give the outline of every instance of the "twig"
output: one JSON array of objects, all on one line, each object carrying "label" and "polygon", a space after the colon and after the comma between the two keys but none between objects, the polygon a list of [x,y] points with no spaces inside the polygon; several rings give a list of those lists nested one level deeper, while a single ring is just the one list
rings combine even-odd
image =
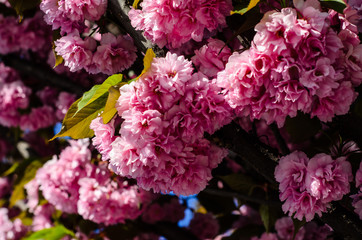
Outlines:
[{"label": "twig", "polygon": [[290,153],[290,151],[284,139],[280,133],[279,129],[275,123],[274,123],[270,125],[271,130],[272,130],[282,154],[285,155],[286,155]]}]

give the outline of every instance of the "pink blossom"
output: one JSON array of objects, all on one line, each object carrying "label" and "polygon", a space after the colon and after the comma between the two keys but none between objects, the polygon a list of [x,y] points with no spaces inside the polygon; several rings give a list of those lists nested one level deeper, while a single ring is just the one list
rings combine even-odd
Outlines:
[{"label": "pink blossom", "polygon": [[96,43],[94,39],[90,37],[88,37],[84,40],[80,37],[78,32],[74,32],[62,37],[54,42],[55,44],[55,50],[59,56],[61,56],[64,60],[64,65],[69,67],[70,71],[74,72],[86,67],[91,64],[93,53],[96,47]]},{"label": "pink blossom", "polygon": [[48,203],[46,204],[37,206],[33,213],[34,215],[32,225],[32,230],[34,231],[38,231],[43,229],[52,227],[53,226],[52,219],[52,215],[55,211],[55,210],[54,206]]},{"label": "pink blossom", "polygon": [[52,88],[52,87],[47,86],[42,89],[36,92],[37,97],[39,98],[44,105],[48,105],[51,106],[55,105],[56,99],[53,97],[59,94],[56,88]]},{"label": "pink blossom", "polygon": [[159,221],[162,221],[165,217],[166,213],[165,209],[161,207],[158,203],[154,203],[149,206],[148,207],[142,215],[142,220],[147,223],[153,224]]},{"label": "pink blossom", "polygon": [[102,160],[105,161],[109,159],[109,153],[111,150],[111,143],[115,140],[114,131],[115,133],[114,124],[114,120],[110,120],[112,121],[107,124],[103,124],[103,119],[101,117],[97,117],[91,122],[90,127],[94,132],[96,136],[92,139],[92,143],[102,155]]},{"label": "pink blossom", "polygon": [[56,102],[55,103],[56,109],[56,113],[55,113],[58,120],[63,120],[69,108],[76,99],[76,96],[77,95],[66,92],[60,92],[60,93]]},{"label": "pink blossom", "polygon": [[0,15],[0,40],[1,38],[0,45],[0,54],[6,54],[19,51],[20,49],[20,40],[19,36],[21,35],[21,31],[19,27],[18,26],[18,22],[16,18],[11,16],[8,17],[4,17],[1,13]]},{"label": "pink blossom", "polygon": [[208,40],[208,44],[199,49],[195,51],[195,56],[191,58],[195,65],[199,70],[199,71],[212,78],[217,76],[217,73],[225,68],[225,65],[228,59],[231,54],[231,51],[229,47],[225,46],[226,44],[220,40],[210,38]]},{"label": "pink blossom", "polygon": [[359,217],[361,221],[362,219],[362,192],[358,192],[360,193],[351,196],[351,198],[353,199],[352,206],[355,208],[354,211]]},{"label": "pink blossom", "polygon": [[4,177],[0,177],[0,198],[4,197],[7,193],[8,194],[11,188],[10,186],[10,182],[9,182],[8,178]]},{"label": "pink blossom", "polygon": [[90,20],[93,21],[99,20],[100,18],[105,12],[107,5],[107,1],[103,0],[66,0],[64,3],[64,7],[63,11],[65,15],[73,21],[84,21],[84,19]]},{"label": "pink blossom", "polygon": [[219,224],[212,214],[209,213],[205,214],[199,213],[195,213],[193,218],[190,223],[189,228],[192,233],[200,239],[211,239],[217,235],[219,231]]},{"label": "pink blossom", "polygon": [[321,200],[326,203],[333,201],[341,200],[344,195],[350,192],[349,182],[352,181],[352,171],[350,163],[346,159],[345,157],[340,157],[335,160],[333,160],[331,156],[322,153],[316,155],[308,161],[306,180],[306,187],[308,192],[313,196]]},{"label": "pink blossom", "polygon": [[27,202],[26,204],[29,209],[30,212],[34,212],[39,202],[39,195],[38,193],[39,189],[39,185],[37,181],[36,176],[34,179],[30,181],[26,184],[24,186],[25,189],[27,194]]},{"label": "pink blossom", "polygon": [[278,165],[275,170],[275,179],[279,182],[280,200],[285,201],[282,208],[285,213],[289,211],[289,216],[295,215],[293,216],[301,221],[305,217],[306,221],[311,221],[317,213],[320,217],[322,213],[326,211],[328,204],[323,202],[309,194],[306,189],[307,187],[305,182],[307,171],[308,157],[302,152],[295,151],[295,152],[281,158]]},{"label": "pink blossom", "polygon": [[166,46],[170,48],[177,48],[192,39],[199,42],[203,40],[204,32],[213,32],[222,29],[226,24],[225,17],[229,15],[231,10],[232,10],[231,1],[212,0],[208,1],[203,0],[197,1],[186,1],[184,0],[176,2],[168,0],[155,1],[147,0],[141,3],[142,10],[131,9],[129,13],[129,17],[133,26],[138,30],[143,30],[146,37],[154,42],[160,47]]},{"label": "pink blossom", "polygon": [[43,107],[33,108],[32,107],[31,112],[30,114],[22,115],[20,119],[20,128],[23,130],[35,131],[42,128],[49,127],[56,123],[56,119],[54,115],[54,109],[49,106],[41,106]]},{"label": "pink blossom", "polygon": [[98,46],[96,52],[94,53],[91,65],[87,66],[86,69],[88,72],[93,74],[101,72],[105,74],[110,75],[120,72],[130,67],[137,58],[136,53],[137,50],[133,43],[133,39],[126,35],[125,36],[119,35],[117,37],[110,33],[102,34],[102,38],[100,42],[100,46]]},{"label": "pink blossom", "polygon": [[327,225],[318,226],[315,222],[308,222],[310,223],[306,223],[303,227],[305,229],[305,233],[304,240],[316,240],[314,239],[323,240],[331,239],[330,236],[332,234],[333,230]]},{"label": "pink blossom", "polygon": [[[292,218],[288,217],[282,217],[275,222],[275,228],[277,232],[277,234],[280,240],[284,240],[293,239],[294,231],[294,224]],[[298,230],[298,232],[295,237],[295,240],[303,240],[304,238],[305,230],[306,229],[302,228]]]},{"label": "pink blossom", "polygon": [[256,237],[255,236],[250,239],[251,240],[278,240],[278,238],[276,234],[274,233],[263,233],[260,238]]},{"label": "pink blossom", "polygon": [[140,192],[136,186],[120,186],[120,183],[108,181],[109,182],[100,182],[96,179],[92,178],[82,178],[79,182],[80,186],[79,193],[78,212],[83,218],[88,219],[97,223],[101,223],[108,225],[119,223],[123,223],[127,219],[135,219],[142,213],[141,204],[148,204],[142,201],[143,200],[142,196],[144,193]]},{"label": "pink blossom", "polygon": [[358,169],[355,176],[356,187],[359,188],[360,188],[361,193],[362,191],[362,161],[361,161]]},{"label": "pink blossom", "polygon": [[4,208],[0,208],[0,239],[12,240],[16,240],[20,239],[25,235],[27,231],[27,227],[22,224],[21,219],[17,218],[13,221],[10,220],[8,214],[8,209]]}]

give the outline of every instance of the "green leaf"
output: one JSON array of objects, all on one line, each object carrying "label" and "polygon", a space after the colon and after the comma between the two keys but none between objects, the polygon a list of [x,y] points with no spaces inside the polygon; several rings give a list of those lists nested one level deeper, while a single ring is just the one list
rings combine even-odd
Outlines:
[{"label": "green leaf", "polygon": [[264,205],[264,204],[260,206],[259,211],[261,218],[263,222],[264,226],[266,230],[266,232],[269,232],[270,228],[270,215],[269,208],[271,208],[267,205]]},{"label": "green leaf", "polygon": [[250,0],[249,5],[248,3],[247,7],[239,9],[237,8],[236,7],[235,11],[231,11],[231,14],[238,14],[242,15],[244,14],[256,6],[260,1],[261,0]]},{"label": "green leaf", "polygon": [[224,176],[220,176],[219,178],[221,178],[232,190],[246,194],[251,194],[251,191],[256,185],[253,180],[253,179],[243,174],[237,173],[239,174],[232,174]]},{"label": "green leaf", "polygon": [[23,13],[27,10],[33,9],[39,6],[41,0],[9,0],[9,4],[10,3],[12,7],[20,17],[20,23],[23,17]]},{"label": "green leaf", "polygon": [[2,176],[7,176],[15,172],[18,168],[20,164],[19,162],[15,162],[9,169],[2,174]]},{"label": "green leaf", "polygon": [[101,116],[103,120],[103,123],[106,124],[112,119],[117,112],[117,110],[115,107],[115,105],[120,95],[119,87],[117,87],[113,86],[109,88],[109,93],[107,101],[103,112]]},{"label": "green leaf", "polygon": [[306,221],[304,217],[303,221],[300,221],[297,219],[292,218],[294,227],[294,231],[292,240],[294,240],[301,227],[303,227],[306,223]]},{"label": "green leaf", "polygon": [[13,207],[16,203],[16,202],[20,200],[25,199],[24,185],[31,181],[35,176],[38,169],[43,166],[43,162],[39,160],[34,160],[27,166],[24,172],[24,176],[19,175],[17,180],[15,184],[14,185],[14,189],[10,198],[10,207]]},{"label": "green leaf", "polygon": [[70,230],[66,228],[62,225],[58,225],[56,226],[51,228],[43,229],[30,235],[29,237],[23,239],[26,240],[57,240],[61,239],[66,236],[69,235],[73,237],[75,237],[75,234]]},{"label": "green leaf", "polygon": [[345,4],[344,0],[318,0],[321,2],[321,6],[324,7],[335,10],[336,11],[339,13],[343,14],[343,10],[346,8],[346,4]]},{"label": "green leaf", "polygon": [[123,78],[121,74],[117,74],[109,77],[103,83],[99,85],[95,85],[92,89],[85,93],[82,97],[72,104],[67,113],[63,121],[62,127],[60,132],[53,137],[50,141],[54,140],[55,138],[60,137],[68,136],[74,139],[89,138],[93,136],[94,132],[89,127],[91,121],[97,117],[104,109],[106,105],[109,93],[110,87],[114,86],[122,82]]}]

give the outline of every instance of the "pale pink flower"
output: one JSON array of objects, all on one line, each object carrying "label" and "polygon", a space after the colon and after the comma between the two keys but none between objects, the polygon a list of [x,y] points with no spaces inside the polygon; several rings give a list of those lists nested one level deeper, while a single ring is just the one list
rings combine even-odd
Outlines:
[{"label": "pale pink flower", "polygon": [[34,231],[38,231],[43,229],[52,227],[53,225],[52,219],[52,215],[55,211],[55,210],[54,206],[48,203],[45,203],[47,204],[37,206],[33,213],[34,215],[32,223],[32,230]]},{"label": "pale pink flower", "polygon": [[105,33],[107,34],[103,34],[100,42],[100,46],[98,46],[96,51],[93,56],[92,61],[85,69],[90,73],[95,74],[101,72],[105,74],[110,75],[120,72],[130,67],[137,58],[136,52],[137,50],[133,43],[132,38],[127,35],[122,36],[122,35],[117,36],[117,37],[110,33]]},{"label": "pale pink flower", "polygon": [[0,239],[9,240],[16,240],[20,239],[25,236],[25,235],[27,231],[27,227],[23,225],[21,219],[17,218],[13,221],[10,220],[8,214],[8,209],[6,208],[0,208]]},{"label": "pale pink flower", "polygon": [[104,125],[103,120],[101,117],[97,117],[91,122],[90,127],[94,132],[95,136],[92,140],[92,143],[101,154],[102,156],[102,160],[105,161],[109,159],[109,153],[112,149],[111,144],[115,139],[114,132],[115,132],[114,125],[114,119],[112,119],[109,123],[105,124]]}]

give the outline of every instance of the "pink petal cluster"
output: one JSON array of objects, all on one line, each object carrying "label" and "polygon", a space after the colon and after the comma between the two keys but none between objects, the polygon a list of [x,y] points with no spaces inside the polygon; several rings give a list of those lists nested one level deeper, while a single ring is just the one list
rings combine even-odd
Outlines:
[{"label": "pink petal cluster", "polygon": [[356,173],[355,177],[356,187],[358,189],[358,193],[354,195],[350,196],[353,200],[352,205],[355,209],[355,213],[358,214],[360,219],[362,220],[362,162],[360,162],[360,164],[359,168]]},{"label": "pink petal cluster", "polygon": [[[28,200],[27,204],[30,211],[34,213],[34,217],[33,228],[39,229],[47,227],[52,222],[48,220],[53,210],[52,206],[66,213],[76,213],[80,215],[85,219],[100,223],[107,225],[122,223],[127,219],[136,219],[143,211],[142,205],[146,207],[150,198],[147,192],[141,190],[136,186],[130,184],[122,179],[114,181],[111,177],[110,173],[106,168],[106,164],[101,164],[97,166],[91,163],[91,153],[88,147],[88,141],[84,140],[75,141],[71,140],[69,146],[60,153],[59,158],[55,156],[37,171],[35,179],[29,182],[25,187],[28,194]],[[41,190],[44,197],[51,205],[41,208],[38,206],[39,202],[38,190]]]},{"label": "pink petal cluster", "polygon": [[10,192],[11,189],[9,179],[6,177],[0,177],[0,199]]},{"label": "pink petal cluster", "polygon": [[60,92],[60,95],[59,93],[58,98],[55,103],[56,111],[55,115],[58,120],[63,120],[69,108],[76,99],[76,96],[77,95],[66,92]]},{"label": "pink petal cluster", "polygon": [[77,30],[55,41],[55,50],[59,56],[61,56],[64,60],[64,65],[68,67],[72,73],[83,69],[92,74],[102,73],[110,75],[123,71],[125,69],[130,67],[137,58],[136,53],[137,50],[133,43],[133,40],[127,35],[124,36],[120,35],[117,37],[110,33],[103,34],[101,38],[100,44],[97,48],[97,43],[95,39],[91,37],[81,38]]},{"label": "pink petal cluster", "polygon": [[156,192],[173,192],[177,194],[189,195],[197,193],[206,187],[207,181],[211,179],[211,170],[217,166],[225,155],[226,151],[213,145],[203,137],[205,131],[210,134],[231,121],[231,113],[222,96],[218,94],[219,90],[217,86],[209,81],[202,73],[192,74],[191,62],[182,57],[175,54],[168,53],[165,58],[154,59],[149,70],[137,81],[130,85],[121,87],[121,95],[116,106],[118,113],[123,120],[120,130],[120,136],[115,136],[111,133],[113,125],[102,126],[100,120],[94,120],[91,126],[96,135],[94,139],[96,147],[104,154],[103,159],[110,159],[110,168],[119,175],[136,179],[139,186],[147,190],[152,189]]},{"label": "pink petal cluster", "polygon": [[0,78],[0,125],[8,127],[18,126],[19,122],[20,114],[17,109],[24,109],[28,107],[29,101],[29,97],[31,93],[31,89],[27,87],[19,80],[14,81],[9,83],[2,82]]},{"label": "pink petal cluster", "polygon": [[358,31],[361,32],[362,32],[362,2],[358,0],[349,0],[347,1],[350,6],[357,11],[357,21],[356,25],[358,26]]},{"label": "pink petal cluster", "polygon": [[79,180],[80,189],[79,187],[78,213],[84,218],[98,223],[109,225],[119,223],[123,223],[127,219],[136,219],[142,212],[141,204],[146,204],[143,191],[139,191],[138,186],[127,186],[125,183],[108,180],[102,182],[94,178],[83,178]]},{"label": "pink petal cluster", "polygon": [[51,34],[50,30],[43,20],[42,21],[43,15],[39,12],[34,15],[36,16],[29,18],[25,18],[20,24],[17,18],[10,16],[5,17],[0,13],[0,54],[5,54],[17,52],[21,50],[44,51],[50,49]]},{"label": "pink petal cluster", "polygon": [[[277,233],[278,237],[278,239],[283,240],[293,239],[294,233],[294,224],[292,218],[288,217],[284,217],[279,219],[275,222],[275,229]],[[300,228],[294,239],[297,240],[303,240],[304,238],[305,230],[304,228]]]},{"label": "pink petal cluster", "polygon": [[43,229],[52,227],[53,225],[52,219],[52,215],[55,211],[55,210],[54,206],[48,203],[45,203],[47,204],[37,206],[35,210],[33,212],[34,215],[32,223],[32,230],[34,231],[38,231]]},{"label": "pink petal cluster", "polygon": [[[297,10],[292,8],[283,8],[280,12],[274,11],[267,12],[255,28],[256,34],[251,48],[241,53],[235,53],[230,57],[225,70],[219,73],[217,79],[218,85],[224,88],[225,98],[239,117],[250,116],[250,120],[263,119],[269,124],[275,121],[281,128],[287,116],[294,117],[299,110],[323,121],[331,121],[334,116],[346,114],[357,95],[354,88],[361,83],[362,79],[361,71],[362,63],[360,59],[361,46],[355,28],[350,22],[347,28],[335,30],[335,26],[330,23],[331,15],[309,5],[315,2],[314,6],[320,6],[315,0],[305,2],[301,0]],[[349,22],[341,15],[338,21],[342,23]]]},{"label": "pink petal cluster", "polygon": [[176,223],[182,219],[184,218],[184,212],[186,208],[185,206],[181,205],[177,198],[173,198],[170,202],[165,203],[161,206],[160,204],[156,203],[154,203],[148,206],[145,210],[142,215],[142,220],[147,223],[153,224],[159,221],[166,221]]},{"label": "pink petal cluster", "polygon": [[339,200],[350,191],[349,183],[352,179],[351,166],[344,156],[334,160],[331,156],[324,154],[318,154],[310,159],[302,152],[296,151],[281,158],[278,165],[275,170],[275,179],[279,182],[280,200],[285,201],[282,208],[285,213],[289,211],[289,216],[293,216],[301,221],[304,217],[308,221],[312,220],[315,214],[321,216],[322,212],[326,211],[331,201]]},{"label": "pink petal cluster", "polygon": [[213,33],[216,30],[220,30],[226,26],[226,22],[225,17],[229,15],[232,9],[231,0],[200,0],[194,1],[182,0],[178,1],[168,0],[161,0],[157,1],[145,0],[140,4],[142,10],[131,9],[129,13],[129,17],[133,26],[138,30],[143,30],[146,37],[155,43],[161,48],[165,46],[169,48],[178,48],[183,44],[192,39],[198,42],[202,41],[205,34]]},{"label": "pink petal cluster", "polygon": [[192,57],[192,61],[198,70],[207,76],[213,78],[217,76],[217,73],[225,69],[225,66],[231,54],[230,48],[221,40],[209,38],[207,44],[202,47],[198,50],[195,50],[195,56]]},{"label": "pink petal cluster", "polygon": [[93,21],[101,19],[100,18],[105,12],[107,5],[107,1],[103,0],[42,0],[40,6],[40,8],[45,14],[44,18],[47,24],[52,25],[53,30],[60,28],[62,33],[70,33],[76,30],[82,31],[85,28],[84,21],[87,20]]},{"label": "pink petal cluster", "polygon": [[95,136],[92,140],[93,145],[95,146],[98,151],[102,156],[102,160],[104,161],[109,160],[109,153],[112,149],[111,144],[115,139],[116,138],[114,135],[115,131],[114,124],[114,119],[113,119],[107,124],[103,124],[103,119],[100,117],[98,117],[93,120],[92,121],[90,125],[90,129],[94,130],[95,134]]},{"label": "pink petal cluster", "polygon": [[25,236],[25,235],[27,231],[27,227],[22,224],[21,219],[17,218],[13,221],[10,220],[8,216],[8,209],[4,208],[0,208],[0,239],[12,240],[16,240],[20,239]]},{"label": "pink petal cluster", "polygon": [[200,239],[211,239],[217,235],[219,231],[220,227],[218,222],[216,218],[211,214],[209,213],[205,214],[199,213],[195,213],[194,216],[190,222],[189,226],[190,232],[191,232]]},{"label": "pink petal cluster", "polygon": [[110,75],[120,72],[130,67],[137,58],[136,52],[137,50],[133,43],[132,38],[127,35],[121,35],[117,36],[117,37],[110,33],[107,33],[102,35],[100,43],[100,46],[98,46],[96,51],[93,56],[92,64],[85,69],[90,73],[95,74],[100,72],[105,74]]},{"label": "pink petal cluster", "polygon": [[54,114],[54,110],[52,107],[44,105],[44,106],[36,108],[32,108],[30,113],[21,116],[19,126],[20,124],[20,128],[24,131],[27,130],[31,131],[35,131],[39,129],[49,127],[55,124],[57,120]]}]

